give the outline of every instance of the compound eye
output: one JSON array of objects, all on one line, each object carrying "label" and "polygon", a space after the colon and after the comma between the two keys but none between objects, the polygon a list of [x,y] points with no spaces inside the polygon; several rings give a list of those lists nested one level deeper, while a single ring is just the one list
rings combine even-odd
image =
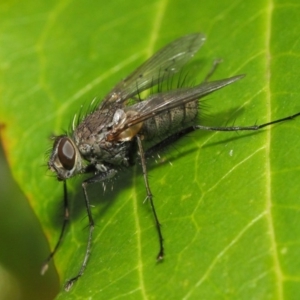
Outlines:
[{"label": "compound eye", "polygon": [[76,153],[73,145],[69,140],[68,138],[62,138],[59,144],[57,153],[59,160],[63,167],[67,170],[72,170],[74,166],[75,162],[75,157]]}]

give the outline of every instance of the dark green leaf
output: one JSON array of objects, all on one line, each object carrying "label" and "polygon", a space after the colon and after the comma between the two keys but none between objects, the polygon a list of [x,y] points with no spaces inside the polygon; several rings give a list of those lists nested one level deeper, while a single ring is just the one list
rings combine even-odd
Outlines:
[{"label": "dark green leaf", "polygon": [[[299,6],[297,0],[273,2],[224,0],[210,3],[197,1],[148,2],[142,1],[76,1],[72,2],[50,1],[19,1],[1,8],[2,46],[0,52],[1,70],[1,110],[2,136],[15,177],[26,194],[41,222],[52,248],[59,235],[62,211],[62,184],[47,174],[45,152],[51,145],[47,138],[52,134],[59,134],[68,129],[75,114],[79,112],[81,105],[87,107],[94,97],[101,99],[113,86],[158,49],[176,38],[192,32],[205,32],[208,40],[191,65],[192,72],[197,74],[196,82],[201,82],[215,58],[222,58],[223,62],[212,78],[219,79],[239,74],[248,74],[243,80],[209,96],[203,103],[203,124],[216,125],[247,125],[258,124],[290,115],[300,111],[299,92]],[[85,274],[68,293],[62,291],[58,299],[118,298],[135,299],[145,298],[160,299],[284,299],[300,297],[299,281],[300,273],[299,244],[300,240],[298,195],[299,169],[299,119],[252,133],[196,132],[183,139],[162,155],[163,160],[149,165],[149,179],[165,240],[166,255],[163,263],[156,263],[158,243],[152,215],[148,203],[143,203],[145,192],[140,166],[124,171],[104,193],[100,184],[89,188],[96,222],[92,252]],[[54,259],[63,283],[77,273],[84,255],[87,237],[87,220],[79,178],[70,183],[72,203],[72,222],[62,246]]]}]

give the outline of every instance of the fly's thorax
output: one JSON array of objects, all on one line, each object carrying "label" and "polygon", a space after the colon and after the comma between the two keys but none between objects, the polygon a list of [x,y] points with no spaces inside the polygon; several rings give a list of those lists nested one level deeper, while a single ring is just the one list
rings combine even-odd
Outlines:
[{"label": "fly's thorax", "polygon": [[70,137],[64,135],[56,137],[54,143],[51,156],[48,162],[48,165],[51,171],[55,172],[59,180],[65,180],[77,174],[82,172],[84,169],[83,165],[83,161],[79,151],[74,142]]},{"label": "fly's thorax", "polygon": [[73,134],[76,145],[82,157],[91,163],[95,165],[103,163],[108,163],[114,165],[123,165],[128,166],[130,145],[131,141],[123,140],[110,140],[108,137],[115,127],[120,125],[122,121],[122,110],[118,109],[114,112],[108,111],[96,111],[85,119],[75,130]]},{"label": "fly's thorax", "polygon": [[160,141],[180,130],[188,127],[195,124],[198,114],[198,100],[192,101],[177,107],[173,109],[168,110],[156,116],[145,121],[144,122],[141,132],[143,134],[145,142],[155,141],[155,143]]},{"label": "fly's thorax", "polygon": [[93,136],[89,141],[81,142],[78,145],[78,149],[80,153],[85,159],[91,163],[96,165],[96,164],[104,162],[109,163],[115,165],[123,165],[128,166],[128,151],[130,142],[109,142],[104,139],[98,139],[97,136]]}]

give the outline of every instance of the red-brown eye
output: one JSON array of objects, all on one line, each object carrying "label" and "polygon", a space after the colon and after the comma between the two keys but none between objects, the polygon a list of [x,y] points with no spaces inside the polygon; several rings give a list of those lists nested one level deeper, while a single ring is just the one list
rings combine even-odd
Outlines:
[{"label": "red-brown eye", "polygon": [[69,140],[68,138],[62,138],[59,144],[57,153],[59,160],[63,167],[67,170],[72,170],[74,166],[75,162],[75,157],[76,153],[73,145]]}]

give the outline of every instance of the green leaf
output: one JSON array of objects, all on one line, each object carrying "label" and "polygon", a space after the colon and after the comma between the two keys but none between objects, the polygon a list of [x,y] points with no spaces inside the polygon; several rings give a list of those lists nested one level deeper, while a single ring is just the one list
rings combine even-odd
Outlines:
[{"label": "green leaf", "polygon": [[[203,118],[201,124],[220,126],[259,124],[300,112],[299,93],[299,6],[296,0],[288,2],[282,0],[273,2],[224,0],[212,3],[193,1],[161,1],[153,3],[138,1],[18,1],[1,7],[2,39],[6,45],[0,49],[1,79],[1,109],[2,137],[14,176],[27,196],[43,227],[52,249],[58,239],[62,218],[62,185],[47,173],[42,165],[46,163],[45,152],[52,145],[47,139],[52,133],[57,135],[68,129],[75,114],[79,112],[81,105],[87,107],[94,97],[100,99],[119,81],[162,46],[183,35],[200,31],[206,34],[207,42],[199,52],[191,65],[192,72],[198,74],[194,82],[201,82],[215,58],[222,58],[223,62],[212,79],[220,79],[239,74],[248,74],[243,80],[209,96],[202,102]],[[117,298],[136,299],[144,298],[161,299],[280,299],[299,298],[300,259],[298,254],[300,241],[298,191],[300,158],[298,154],[300,119],[266,128],[260,132],[194,132],[163,153],[158,163],[149,164],[149,179],[164,237],[166,253],[163,263],[157,263],[158,240],[149,204],[144,202],[145,190],[140,166],[125,170],[108,187],[104,194],[101,184],[89,188],[96,223],[91,256],[84,274],[68,293],[62,290],[57,299]],[[71,205],[71,224],[55,260],[62,284],[77,273],[83,259],[88,235],[86,214],[80,182],[81,177],[69,182]]]}]

